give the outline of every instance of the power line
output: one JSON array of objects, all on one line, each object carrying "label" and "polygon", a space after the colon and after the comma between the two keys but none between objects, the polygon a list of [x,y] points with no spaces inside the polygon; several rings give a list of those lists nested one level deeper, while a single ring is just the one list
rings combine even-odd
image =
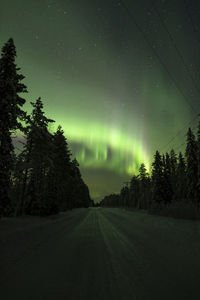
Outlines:
[{"label": "power line", "polygon": [[[178,152],[182,147],[183,146],[187,144],[187,141],[186,140],[178,146],[178,149],[176,148],[176,150]],[[194,123],[191,121],[191,123]],[[194,129],[194,128],[191,128]],[[199,115],[198,115],[199,116]],[[194,120],[193,121],[194,121]],[[194,126],[193,127],[194,127]]]},{"label": "power line", "polygon": [[191,14],[190,11],[189,6],[187,0],[183,0],[184,2],[187,13],[189,19],[194,33],[196,37],[198,43],[200,43],[199,33],[198,30],[197,30]]},{"label": "power line", "polygon": [[[167,147],[172,141],[174,141],[177,136],[192,123],[196,120],[199,115],[200,114],[197,115],[195,110],[194,108],[188,100],[188,99],[180,88],[175,79],[171,74],[166,65],[162,60],[160,56],[153,46],[152,45],[148,38],[146,34],[137,22],[134,16],[131,12],[126,5],[123,0],[120,1],[120,2],[131,18],[132,21],[136,27],[140,32],[145,40],[152,50],[159,61],[160,63],[163,67],[168,75],[174,83],[176,87],[179,91],[181,95],[182,95],[189,106],[193,113],[195,113],[195,118],[193,119],[185,126],[180,130],[178,132],[163,148],[163,149]],[[168,33],[173,42],[173,43],[181,57],[182,62],[183,61],[186,68],[189,72],[189,70],[186,64],[182,55],[174,42],[174,40],[170,32],[169,32],[167,27],[165,26]],[[197,87],[198,91],[200,90]],[[196,87],[196,82],[195,85]]]},{"label": "power line", "polygon": [[168,69],[166,65],[162,60],[160,56],[153,46],[152,45],[143,29],[140,26],[136,20],[134,14],[131,13],[131,12],[126,5],[123,0],[120,1],[121,4],[124,8],[129,16],[131,20],[134,24],[135,26],[142,35],[146,42],[152,50],[158,60],[162,66],[165,70],[168,75],[174,83],[176,87],[179,91],[180,93],[183,97],[190,108],[192,112],[196,114],[196,112],[192,104],[189,102],[187,97],[183,92],[179,86],[176,80],[172,75]]},{"label": "power line", "polygon": [[176,138],[182,131],[189,127],[189,125],[193,123],[199,116],[199,114],[194,117],[196,118],[194,118],[187,123],[187,125],[186,125],[180,130],[179,130],[175,136],[171,138],[169,142],[161,148],[161,152],[169,146]]},{"label": "power line", "polygon": [[156,7],[155,2],[152,2],[152,5],[158,16],[162,25],[165,29],[175,49],[186,70],[187,71],[190,78],[193,83],[194,86],[198,92],[199,94],[200,92],[200,90],[195,81],[194,78],[191,73],[189,68],[188,67],[182,54],[177,46],[177,45],[173,36],[170,32],[163,20],[163,19],[160,13],[158,8]]},{"label": "power line", "polygon": [[[179,148],[175,151],[179,151],[179,149],[181,149],[183,145],[186,145],[187,143],[186,139],[184,142],[179,145],[180,146],[175,147],[176,149],[177,147]],[[194,124],[191,129],[194,130]],[[194,120],[189,123],[193,123],[193,122],[195,119]],[[199,116],[199,115],[198,114],[198,116]],[[186,137],[186,134],[185,135]]]},{"label": "power line", "polygon": [[187,142],[185,141],[180,145],[179,144],[178,149],[176,149],[177,154],[179,151],[182,147],[182,146],[186,145]]}]

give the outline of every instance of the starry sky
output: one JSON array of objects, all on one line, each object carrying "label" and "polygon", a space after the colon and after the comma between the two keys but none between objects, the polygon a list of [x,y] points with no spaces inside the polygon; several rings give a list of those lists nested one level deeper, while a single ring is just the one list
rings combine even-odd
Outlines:
[{"label": "starry sky", "polygon": [[61,123],[73,154],[78,159],[83,177],[89,188],[92,197],[97,200],[109,193],[118,192],[124,182],[128,181],[133,173],[137,173],[139,165],[143,162],[150,171],[153,154],[158,149],[162,152],[168,151],[173,147],[177,152],[184,149],[185,134],[188,126],[196,127],[196,117],[199,112],[200,83],[200,3],[196,0],[134,0],[34,0],[0,0],[0,47],[12,36],[17,48],[17,63],[26,77],[25,82],[28,87],[26,110],[30,111],[30,102],[41,96],[44,103],[46,115],[56,121],[52,131]]}]

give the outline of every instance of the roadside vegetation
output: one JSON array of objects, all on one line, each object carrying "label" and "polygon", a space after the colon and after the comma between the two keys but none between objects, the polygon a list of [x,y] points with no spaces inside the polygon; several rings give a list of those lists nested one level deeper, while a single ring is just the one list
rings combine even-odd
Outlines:
[{"label": "roadside vegetation", "polygon": [[99,205],[107,207],[123,207],[148,210],[151,213],[170,217],[188,219],[200,219],[200,121],[199,123],[196,136],[190,127],[187,133],[187,142],[185,152],[177,154],[173,149],[168,153],[161,154],[159,151],[156,151],[152,165],[151,174],[148,173],[144,164],[141,164],[138,175],[133,175],[129,183],[122,187],[120,194],[113,194],[106,196]]},{"label": "roadside vegetation", "polygon": [[[26,102],[27,88],[23,83],[24,78],[15,62],[16,56],[16,51],[13,39],[9,39],[2,49],[2,54],[0,60],[0,167],[0,217],[17,216],[27,214],[45,216],[54,214],[74,208],[81,207],[88,207],[91,201],[88,188],[82,178],[77,160],[70,157],[72,156],[68,142],[60,125],[53,134],[49,129],[49,125],[56,121],[49,118],[45,115],[42,99],[38,98],[35,102],[30,102],[33,111],[29,114],[22,109]],[[16,152],[15,143],[15,139],[21,142],[21,147]]]}]

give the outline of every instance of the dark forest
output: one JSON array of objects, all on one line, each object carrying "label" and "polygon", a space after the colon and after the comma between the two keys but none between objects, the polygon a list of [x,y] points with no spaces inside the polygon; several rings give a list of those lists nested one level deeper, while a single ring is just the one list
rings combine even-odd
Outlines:
[{"label": "dark forest", "polygon": [[56,0],[26,1],[1,0],[0,6],[0,200],[0,300],[199,300],[200,266],[200,113],[199,107],[200,85],[200,2],[193,0],[176,1],[158,0],[112,0],[104,1],[98,0],[70,1]]}]

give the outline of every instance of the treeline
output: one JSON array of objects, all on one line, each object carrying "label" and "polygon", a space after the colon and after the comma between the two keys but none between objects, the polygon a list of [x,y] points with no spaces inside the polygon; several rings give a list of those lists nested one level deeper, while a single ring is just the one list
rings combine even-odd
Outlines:
[{"label": "treeline", "polygon": [[180,217],[194,218],[199,217],[200,199],[200,121],[199,124],[196,137],[190,127],[187,133],[187,142],[184,156],[181,152],[177,155],[173,149],[168,153],[161,155],[159,151],[155,153],[150,175],[147,171],[144,164],[141,164],[138,175],[134,175],[126,186],[122,187],[120,194],[112,194],[105,197],[101,202],[101,206],[114,207],[131,207],[139,209],[146,209],[152,212],[160,213],[166,215]]},{"label": "treeline", "polygon": [[[40,97],[35,102],[31,102],[32,108],[32,112],[30,115],[22,109],[26,101],[21,95],[27,92],[27,88],[23,83],[24,76],[19,73],[20,70],[15,63],[16,53],[16,49],[12,38],[3,46],[0,61],[0,217],[5,216],[10,216],[27,214],[44,216],[53,214],[77,207],[88,207],[90,203],[89,191],[81,176],[78,163],[76,159],[72,160],[67,140],[60,125],[55,133],[51,133],[48,128],[54,121],[46,117],[43,108],[43,103]],[[24,138],[21,142],[24,147],[17,156],[13,143],[13,134],[19,136],[19,132],[23,134]]]}]

